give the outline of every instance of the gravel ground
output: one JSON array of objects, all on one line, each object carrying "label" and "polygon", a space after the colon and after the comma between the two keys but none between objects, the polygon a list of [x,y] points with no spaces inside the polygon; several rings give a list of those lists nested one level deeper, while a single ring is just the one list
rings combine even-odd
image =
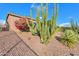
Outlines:
[{"label": "gravel ground", "polygon": [[75,56],[79,56],[79,42],[74,48],[70,49],[70,54]]},{"label": "gravel ground", "polygon": [[28,56],[33,55],[35,55],[23,42],[14,32],[10,32],[6,31],[4,32],[0,32],[0,55],[3,56],[1,55],[7,56],[5,55],[12,56],[19,56],[22,55],[20,56],[25,55],[30,55]]},{"label": "gravel ground", "polygon": [[[49,56],[79,56],[79,42],[74,48],[70,49],[61,43],[57,40],[55,39],[53,40],[46,46],[40,44],[39,40],[38,42],[39,38],[36,36],[32,37],[30,33],[26,35],[24,35],[25,39],[22,39],[15,34],[17,33],[13,32],[6,31],[4,32],[0,32],[0,56],[35,56],[39,53],[36,54],[36,50],[40,51],[40,52],[44,54],[42,55]],[[27,39],[26,37],[27,35]],[[40,47],[42,46],[42,48]],[[40,53],[39,55],[41,55]]]},{"label": "gravel ground", "polygon": [[[43,56],[78,56],[79,54],[79,47],[78,43],[77,46],[71,49],[70,49],[59,41],[59,38],[56,38],[52,39],[48,45],[44,45],[40,43],[40,38],[37,36],[32,36],[29,32],[25,33],[27,32],[19,32],[17,33],[20,38],[22,38],[23,41],[29,45],[29,47],[31,47],[38,55]],[[58,33],[57,36],[60,37],[60,34],[62,33]],[[33,43],[34,43],[34,44],[33,45]]]},{"label": "gravel ground", "polygon": [[9,56],[35,56],[35,54],[31,51],[29,49],[23,42],[20,42],[17,46],[13,48],[10,52],[5,55]]},{"label": "gravel ground", "polygon": [[15,33],[11,31],[12,32],[8,31],[2,31],[4,32],[0,32],[0,39],[2,36],[2,38],[11,34],[15,34]]}]

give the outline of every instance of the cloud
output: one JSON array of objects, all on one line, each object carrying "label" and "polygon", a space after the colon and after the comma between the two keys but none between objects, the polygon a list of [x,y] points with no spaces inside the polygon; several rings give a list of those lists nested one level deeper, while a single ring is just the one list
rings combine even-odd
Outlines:
[{"label": "cloud", "polygon": [[39,6],[36,7],[38,8],[36,9],[41,10],[41,7]]},{"label": "cloud", "polygon": [[44,6],[44,9],[46,9],[46,6]]},{"label": "cloud", "polygon": [[42,19],[42,17],[38,17],[41,19]]},{"label": "cloud", "polygon": [[31,8],[34,8],[36,6],[33,4],[32,3]]},{"label": "cloud", "polygon": [[[33,3],[31,6],[31,8],[35,8],[35,6],[38,10],[42,10],[41,9],[40,5],[41,7],[40,3],[39,5],[37,5]],[[46,8],[46,6],[42,6],[44,7],[45,10]]]},{"label": "cloud", "polygon": [[71,16],[67,18],[71,19],[74,17]]},{"label": "cloud", "polygon": [[70,23],[63,23],[59,25],[60,27],[64,26],[65,27],[70,27]]},{"label": "cloud", "polygon": [[5,24],[6,21],[2,19],[0,19],[0,24],[3,24],[1,25]]},{"label": "cloud", "polygon": [[36,9],[41,10],[40,5],[32,4],[31,7],[33,9],[38,8]]}]

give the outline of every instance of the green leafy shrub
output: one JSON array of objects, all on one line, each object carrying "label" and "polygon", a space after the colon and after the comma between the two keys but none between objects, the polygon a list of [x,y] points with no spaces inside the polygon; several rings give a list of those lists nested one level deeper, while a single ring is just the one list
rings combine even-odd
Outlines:
[{"label": "green leafy shrub", "polygon": [[[46,19],[48,18],[48,4],[46,4],[46,10],[45,12],[44,8],[42,3],[40,9],[41,7],[42,16],[41,14],[42,18],[41,20],[40,17],[40,11],[36,9],[36,26],[35,26],[37,34],[39,35],[42,43],[47,44],[52,37],[53,39],[55,35],[59,30],[59,28],[57,28],[56,23],[57,16],[58,14],[57,5],[55,3],[54,6],[53,15],[50,20]],[[33,25],[29,28],[33,31],[31,31],[32,33],[35,32],[34,29],[34,24],[31,24]],[[30,12],[32,13],[32,11]],[[33,14],[31,14],[31,15],[32,15]]]},{"label": "green leafy shrub", "polygon": [[78,41],[78,37],[76,33],[72,30],[65,30],[65,31],[61,37],[61,40],[60,41],[64,44],[70,48],[75,46],[75,45]]}]

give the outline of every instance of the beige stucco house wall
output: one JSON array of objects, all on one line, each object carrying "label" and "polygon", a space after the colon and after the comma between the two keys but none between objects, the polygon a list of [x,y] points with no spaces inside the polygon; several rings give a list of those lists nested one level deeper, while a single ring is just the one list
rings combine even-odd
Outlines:
[{"label": "beige stucco house wall", "polygon": [[35,20],[29,17],[26,17],[20,16],[13,14],[8,14],[6,20],[7,24],[8,22],[9,27],[9,31],[21,31],[17,29],[15,25],[15,21],[20,19],[21,18],[25,18],[27,23],[29,21],[33,21]]}]

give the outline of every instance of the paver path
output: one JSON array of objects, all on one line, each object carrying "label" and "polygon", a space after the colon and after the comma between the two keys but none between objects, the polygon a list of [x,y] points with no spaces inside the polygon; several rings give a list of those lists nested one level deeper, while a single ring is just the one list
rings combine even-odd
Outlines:
[{"label": "paver path", "polygon": [[6,31],[4,32],[0,32],[0,55],[3,56],[30,56],[37,55],[30,47],[19,38],[15,32]]}]

